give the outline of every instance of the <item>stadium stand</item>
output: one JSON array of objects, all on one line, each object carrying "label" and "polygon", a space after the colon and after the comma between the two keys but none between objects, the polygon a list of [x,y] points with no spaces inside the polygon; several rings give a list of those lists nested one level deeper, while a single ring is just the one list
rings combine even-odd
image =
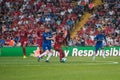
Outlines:
[{"label": "stadium stand", "polygon": [[92,46],[95,42],[94,41],[94,37],[98,32],[98,28],[102,28],[107,36],[107,40],[109,45],[114,46],[120,46],[120,4],[119,0],[101,0],[105,3],[101,5],[94,11],[94,12],[86,23],[83,28],[80,29],[77,34],[77,39],[75,39],[73,45],[81,45],[80,42],[80,41],[86,45],[88,46]]},{"label": "stadium stand", "polygon": [[[91,18],[89,19],[85,25],[85,27],[81,29],[78,33],[79,34],[77,38],[71,39],[70,38],[70,34],[69,34],[71,31],[75,26],[75,24],[79,22],[81,18],[84,14],[87,11],[91,12],[88,7],[93,0],[0,0],[0,45],[3,46],[9,46],[14,44],[14,46],[20,46],[19,37],[20,39],[20,33],[23,29],[27,31],[30,34],[28,35],[29,41],[29,46],[36,46],[37,44],[36,38],[35,34],[41,25],[43,25],[46,27],[51,27],[52,31],[56,32],[60,30],[60,29],[65,30],[67,30],[67,41],[69,45],[73,45],[90,46],[94,44],[93,37],[97,32],[97,27],[102,27],[108,33],[106,34],[110,36],[107,38],[111,45],[120,45],[120,35],[119,37],[120,31],[119,32],[120,28],[119,24],[120,22],[119,12],[119,8],[120,2],[117,0],[113,3],[112,0],[105,0],[107,1],[101,0],[106,3],[103,3],[105,4],[99,6],[99,8],[95,9],[92,14]],[[12,40],[12,44],[9,44],[11,40]],[[109,41],[112,40],[113,40],[113,42]],[[87,33],[89,32],[90,34]]]},{"label": "stadium stand", "polygon": [[[34,38],[35,40],[35,34],[34,34],[39,27],[40,25],[44,25],[46,28],[46,26],[51,27],[51,28],[53,31],[57,31],[60,29],[66,30],[65,29],[69,32],[73,28],[75,23],[79,21],[84,12],[84,6],[81,4],[79,4],[79,1],[75,0],[5,0],[1,0],[0,3],[0,31],[1,41],[0,39],[1,45],[5,45],[9,46],[8,45],[7,41],[8,42],[13,38],[16,44],[16,46],[19,40],[19,34],[21,31],[23,27],[25,31],[26,29],[29,34],[30,32],[29,37],[29,41],[31,45],[32,45],[36,44]],[[69,38],[69,35],[68,36]]]}]

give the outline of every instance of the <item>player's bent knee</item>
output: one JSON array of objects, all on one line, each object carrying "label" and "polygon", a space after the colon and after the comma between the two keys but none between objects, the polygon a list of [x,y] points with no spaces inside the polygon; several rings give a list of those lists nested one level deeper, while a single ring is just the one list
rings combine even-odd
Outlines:
[{"label": "player's bent knee", "polygon": [[49,53],[49,50],[44,51],[47,53]]}]

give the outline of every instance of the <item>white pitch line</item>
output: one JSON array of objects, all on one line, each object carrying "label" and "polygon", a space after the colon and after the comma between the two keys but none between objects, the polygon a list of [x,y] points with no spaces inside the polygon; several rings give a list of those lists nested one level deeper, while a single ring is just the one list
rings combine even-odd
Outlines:
[{"label": "white pitch line", "polygon": [[[92,61],[94,62],[90,61],[92,62],[87,61],[89,62],[85,61],[81,60],[81,61],[78,62],[78,60],[76,64],[76,62],[69,61],[65,63],[64,62],[65,65],[63,66],[67,66],[72,64],[73,62],[73,65],[79,65],[77,64],[84,65],[96,65],[109,64],[119,64],[119,62],[113,61]],[[36,64],[28,63],[30,64],[19,64],[22,66],[50,66],[50,65]],[[0,65],[10,65],[14,65],[14,62],[13,64],[12,64],[9,62],[5,63],[7,62],[1,61],[0,60]],[[53,66],[62,65],[64,65],[62,64],[57,64],[53,62],[51,62]],[[16,62],[15,65],[16,65],[18,64]],[[81,64],[81,62],[82,62],[82,63]]]},{"label": "white pitch line", "polygon": [[[115,61],[96,61],[95,63],[93,62],[91,63],[88,62],[88,63],[80,63],[81,65],[101,65],[101,64],[119,64],[119,62],[115,62]],[[44,65],[42,64],[42,65],[38,64],[38,65],[30,65],[29,63],[28,65],[23,65],[23,66],[50,66],[50,65]],[[69,64],[68,63],[64,63],[64,64],[67,64],[63,66],[68,66]],[[52,66],[60,65],[60,64],[53,64]],[[73,62],[74,63],[74,62]],[[62,64],[61,64],[62,65]],[[74,65],[74,64],[73,64]],[[78,65],[78,64],[77,65]]]},{"label": "white pitch line", "polygon": [[115,64],[119,64],[119,62],[112,62]]}]

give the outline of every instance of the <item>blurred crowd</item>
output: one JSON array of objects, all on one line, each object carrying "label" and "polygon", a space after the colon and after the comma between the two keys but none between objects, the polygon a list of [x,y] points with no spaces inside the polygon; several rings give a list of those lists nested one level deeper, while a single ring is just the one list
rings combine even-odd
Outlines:
[{"label": "blurred crowd", "polygon": [[[37,46],[37,36],[36,38],[37,31],[41,29],[41,26],[48,27],[50,27],[53,32],[58,32],[61,30],[67,33],[66,36],[67,43],[70,47],[71,45],[86,46],[90,46],[95,44],[93,43],[95,43],[93,39],[94,37],[97,33],[98,32],[97,29],[99,27],[103,28],[107,35],[107,39],[110,45],[115,45],[119,46],[120,44],[120,19],[119,14],[120,16],[120,4],[119,0],[101,0],[105,3],[96,8],[95,10],[94,7],[93,0],[0,0],[0,46],[20,46],[20,35],[21,31],[27,31],[28,35],[28,41],[29,39],[28,46]],[[76,23],[78,23],[81,19],[82,16],[86,11],[91,13],[92,14],[88,21],[86,23],[84,27],[80,29],[81,30],[77,33],[76,38],[72,39],[70,37],[70,33],[72,29],[74,29]]]},{"label": "blurred crowd", "polygon": [[[28,35],[29,41],[29,45],[37,45],[37,41],[36,43],[34,39],[36,39],[35,35],[37,31],[38,30],[40,29],[41,25],[45,26],[43,27],[49,27],[53,30],[52,31],[56,32],[62,29],[63,30],[67,31],[67,33],[69,33],[72,29],[74,27],[75,23],[79,21],[84,12],[84,5],[80,4],[79,5],[79,0],[0,0],[0,44],[4,46],[12,46],[9,44],[11,40],[16,44],[12,44],[15,45],[19,44],[20,32],[23,30],[27,31],[30,34]],[[69,37],[71,35],[67,34],[68,39]]]},{"label": "blurred crowd", "polygon": [[[86,5],[89,5],[92,0],[0,0],[0,45],[3,46],[20,46],[20,44],[19,39],[20,41],[20,35],[21,31],[27,31],[28,34],[29,44],[27,45],[32,46],[36,46],[37,45],[36,36],[35,36],[37,31],[40,29],[41,25],[42,25],[45,27],[49,27],[51,28],[53,32],[57,32],[61,30],[65,31],[67,33],[66,37],[68,42],[70,39],[70,32],[74,27],[77,22],[80,21],[81,18],[84,13],[84,12],[87,8]],[[91,9],[91,6],[90,7]]]},{"label": "blurred crowd", "polygon": [[95,44],[94,37],[98,32],[99,29],[102,29],[103,30],[105,35],[106,35],[106,40],[107,38],[108,45],[113,46],[120,46],[120,1],[118,0],[102,0],[104,4],[101,5],[96,8],[89,19],[86,23],[83,28],[80,29],[76,35],[76,38],[73,40],[71,40],[70,45],[78,45],[89,46],[93,46]]}]

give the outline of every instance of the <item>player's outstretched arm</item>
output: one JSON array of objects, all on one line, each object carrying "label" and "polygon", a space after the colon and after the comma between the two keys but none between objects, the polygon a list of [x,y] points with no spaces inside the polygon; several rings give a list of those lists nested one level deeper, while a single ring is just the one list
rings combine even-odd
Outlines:
[{"label": "player's outstretched arm", "polygon": [[54,40],[54,37],[50,38],[47,37],[46,39],[49,40]]},{"label": "player's outstretched arm", "polygon": [[105,38],[106,46],[108,46],[107,40],[105,36],[104,40]]}]

